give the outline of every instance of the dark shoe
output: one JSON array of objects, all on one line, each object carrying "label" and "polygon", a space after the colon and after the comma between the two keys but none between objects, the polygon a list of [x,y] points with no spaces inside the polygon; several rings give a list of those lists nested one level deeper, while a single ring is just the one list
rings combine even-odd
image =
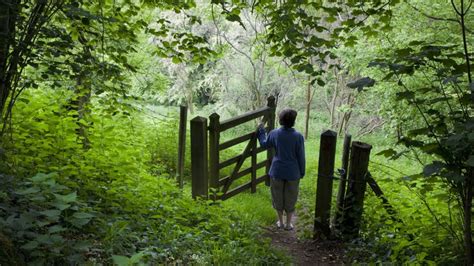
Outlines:
[{"label": "dark shoe", "polygon": [[294,225],[290,223],[291,224],[288,224],[285,226],[285,230],[289,231],[294,230]]}]

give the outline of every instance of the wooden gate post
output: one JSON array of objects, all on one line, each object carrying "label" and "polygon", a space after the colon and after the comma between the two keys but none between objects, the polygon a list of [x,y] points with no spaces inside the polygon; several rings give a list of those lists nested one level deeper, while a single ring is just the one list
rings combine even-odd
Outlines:
[{"label": "wooden gate post", "polygon": [[344,143],[343,145],[342,164],[341,168],[343,172],[341,173],[339,185],[338,189],[336,209],[335,216],[333,220],[333,224],[335,229],[340,230],[340,228],[344,206],[344,199],[346,190],[347,176],[348,170],[349,158],[351,139],[351,134],[345,134]]},{"label": "wooden gate post", "polygon": [[185,161],[185,154],[186,136],[187,114],[187,106],[180,105],[180,110],[179,132],[178,147],[178,155],[177,176],[177,182],[180,188],[183,188],[184,165]]},{"label": "wooden gate post", "polygon": [[195,200],[197,197],[208,198],[208,173],[207,150],[207,119],[203,117],[197,116],[190,121],[191,135],[191,159],[192,181],[192,196]]},{"label": "wooden gate post", "polygon": [[358,236],[363,209],[364,194],[365,194],[367,179],[369,158],[372,146],[368,144],[356,141],[352,143],[349,172],[348,187],[344,202],[344,209],[342,225],[342,229],[344,238],[349,239],[355,238]]},{"label": "wooden gate post", "polygon": [[[252,149],[251,154],[251,193],[255,193],[256,192],[257,180],[257,146],[258,140],[254,141],[252,146],[251,149]],[[257,134],[257,132],[254,133]]]},{"label": "wooden gate post", "polygon": [[330,230],[329,226],[333,178],[334,172],[335,155],[337,138],[337,133],[331,130],[327,130],[321,134],[320,147],[318,170],[317,190],[316,197],[314,232],[313,238],[318,238],[322,233],[327,236],[330,236]]},{"label": "wooden gate post", "polygon": [[213,191],[213,196],[212,194],[213,199],[216,199],[216,194],[219,188],[219,149],[220,133],[219,129],[220,121],[220,116],[216,113],[210,114],[209,133],[209,163],[210,177],[209,182],[210,180],[210,186]]},{"label": "wooden gate post", "polygon": [[[272,108],[268,116],[267,124],[268,126],[268,131],[270,131],[274,129],[275,125],[275,114],[276,108],[275,97],[271,96],[267,98],[267,107],[268,107]],[[269,173],[269,171],[274,154],[274,150],[273,149],[269,149],[268,148],[267,153],[266,173]],[[270,186],[270,179],[268,175],[265,181],[266,186]]]}]

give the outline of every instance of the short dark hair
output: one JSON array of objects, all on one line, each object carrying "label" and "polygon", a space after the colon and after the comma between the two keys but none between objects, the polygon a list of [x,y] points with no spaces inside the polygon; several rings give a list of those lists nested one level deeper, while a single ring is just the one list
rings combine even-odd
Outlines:
[{"label": "short dark hair", "polygon": [[297,111],[294,110],[289,108],[286,108],[279,112],[279,123],[286,128],[290,128],[294,126],[297,115]]}]

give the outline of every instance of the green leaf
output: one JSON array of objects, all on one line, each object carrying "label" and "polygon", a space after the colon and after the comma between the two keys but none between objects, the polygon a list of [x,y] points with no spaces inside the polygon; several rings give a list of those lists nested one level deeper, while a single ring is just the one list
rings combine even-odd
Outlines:
[{"label": "green leaf", "polygon": [[68,203],[73,202],[77,200],[77,194],[76,192],[72,192],[72,193],[65,195],[54,194],[55,197],[60,201],[65,202],[63,203]]},{"label": "green leaf", "polygon": [[143,251],[135,254],[130,258],[130,262],[133,264],[137,264],[141,261],[145,254]]},{"label": "green leaf", "polygon": [[51,235],[47,234],[41,234],[36,236],[36,241],[37,241],[42,244],[46,244],[48,245],[53,243],[53,239]]},{"label": "green leaf", "polygon": [[55,202],[50,205],[62,211],[72,206],[69,204],[64,203],[60,202]]},{"label": "green leaf", "polygon": [[26,195],[30,194],[37,193],[41,190],[40,189],[36,187],[31,187],[27,189],[19,190],[15,191],[16,194],[22,195]]},{"label": "green leaf", "polygon": [[235,14],[230,14],[226,16],[226,18],[228,21],[235,22],[240,22],[241,24],[241,19],[239,15]]},{"label": "green leaf", "polygon": [[[50,178],[53,174],[54,173],[47,174],[41,173],[39,173],[37,174],[31,178],[32,181],[37,182],[39,183],[44,181]],[[48,129],[47,127],[46,130]]]},{"label": "green leaf", "polygon": [[424,145],[420,148],[421,150],[427,153],[435,153],[440,150],[440,147],[438,143],[436,142],[432,143],[428,143]]},{"label": "green leaf", "polygon": [[466,160],[466,165],[471,166],[469,167],[474,167],[474,155],[470,155],[467,161]]},{"label": "green leaf", "polygon": [[118,255],[113,255],[112,258],[114,263],[119,266],[128,266],[129,264],[129,258],[124,256]]},{"label": "green leaf", "polygon": [[317,80],[317,84],[322,87],[325,86],[325,83],[322,79],[318,78]]},{"label": "green leaf", "polygon": [[80,219],[90,219],[96,216],[94,215],[89,213],[81,212],[77,212],[73,214],[73,217]]},{"label": "green leaf", "polygon": [[474,132],[470,133],[468,135],[469,142],[470,141],[474,142]]},{"label": "green leaf", "polygon": [[34,241],[30,241],[26,244],[20,247],[27,250],[32,250],[36,249],[39,245],[39,243],[37,241],[33,240]]},{"label": "green leaf", "polygon": [[87,18],[82,18],[81,21],[84,25],[90,25],[90,20]]},{"label": "green leaf", "polygon": [[83,212],[75,212],[69,220],[73,225],[80,228],[81,227],[90,222],[90,220],[94,217],[96,217],[92,214]]},{"label": "green leaf", "polygon": [[90,222],[90,219],[82,219],[74,218],[76,219],[72,219],[71,218],[70,223],[73,225],[78,228],[80,228]]},{"label": "green leaf", "polygon": [[329,16],[324,19],[329,23],[332,23],[338,20],[337,19],[335,16]]},{"label": "green leaf", "polygon": [[36,220],[36,225],[40,227],[43,227],[52,223],[54,222],[52,221],[48,221],[46,220],[42,221],[38,220],[37,222]]},{"label": "green leaf", "polygon": [[424,248],[428,248],[433,246],[433,243],[428,239],[424,238],[420,238],[418,241]]},{"label": "green leaf", "polygon": [[92,246],[91,242],[87,241],[79,241],[74,245],[74,249],[83,251],[87,251],[88,249],[92,247]]},{"label": "green leaf", "polygon": [[51,235],[52,234],[59,232],[61,232],[67,230],[63,227],[59,225],[55,225],[50,227],[49,226],[48,231]]},{"label": "green leaf", "polygon": [[465,179],[465,177],[458,171],[448,171],[448,172],[443,174],[443,176],[449,180],[453,181],[457,183],[463,182]]},{"label": "green leaf", "polygon": [[61,213],[61,211],[53,209],[54,210],[50,210],[42,211],[40,213],[48,217],[53,218],[59,217],[59,216]]},{"label": "green leaf", "polygon": [[434,162],[425,166],[424,165],[423,173],[426,177],[430,176],[434,174],[439,174],[442,168],[443,169],[445,166],[445,164],[439,161],[434,161]]},{"label": "green leaf", "polygon": [[375,82],[375,80],[374,80],[369,77],[366,77],[362,78],[353,82],[348,83],[347,86],[350,88],[357,89],[358,91],[362,91],[364,87],[370,87],[374,86]]},{"label": "green leaf", "polygon": [[419,129],[415,129],[408,131],[408,135],[411,136],[425,135],[429,133],[430,132],[429,128],[417,128]]},{"label": "green leaf", "polygon": [[389,149],[383,150],[376,154],[377,155],[383,155],[385,157],[391,157],[397,154],[397,151],[394,150],[390,148]]},{"label": "green leaf", "polygon": [[402,91],[404,92],[400,92],[396,93],[397,98],[396,99],[398,100],[405,99],[409,100],[414,99],[415,94],[413,93],[415,92],[409,91]]}]

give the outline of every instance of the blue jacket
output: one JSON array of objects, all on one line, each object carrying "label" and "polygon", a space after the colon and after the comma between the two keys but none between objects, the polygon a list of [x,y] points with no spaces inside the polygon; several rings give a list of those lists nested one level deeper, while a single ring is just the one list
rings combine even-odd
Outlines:
[{"label": "blue jacket", "polygon": [[286,128],[283,127],[270,131],[267,137],[264,128],[260,128],[258,132],[258,138],[261,146],[265,148],[275,148],[275,155],[273,158],[269,173],[270,177],[277,179],[290,180],[296,180],[303,177],[305,174],[305,160],[304,139],[302,135],[293,128]]}]

